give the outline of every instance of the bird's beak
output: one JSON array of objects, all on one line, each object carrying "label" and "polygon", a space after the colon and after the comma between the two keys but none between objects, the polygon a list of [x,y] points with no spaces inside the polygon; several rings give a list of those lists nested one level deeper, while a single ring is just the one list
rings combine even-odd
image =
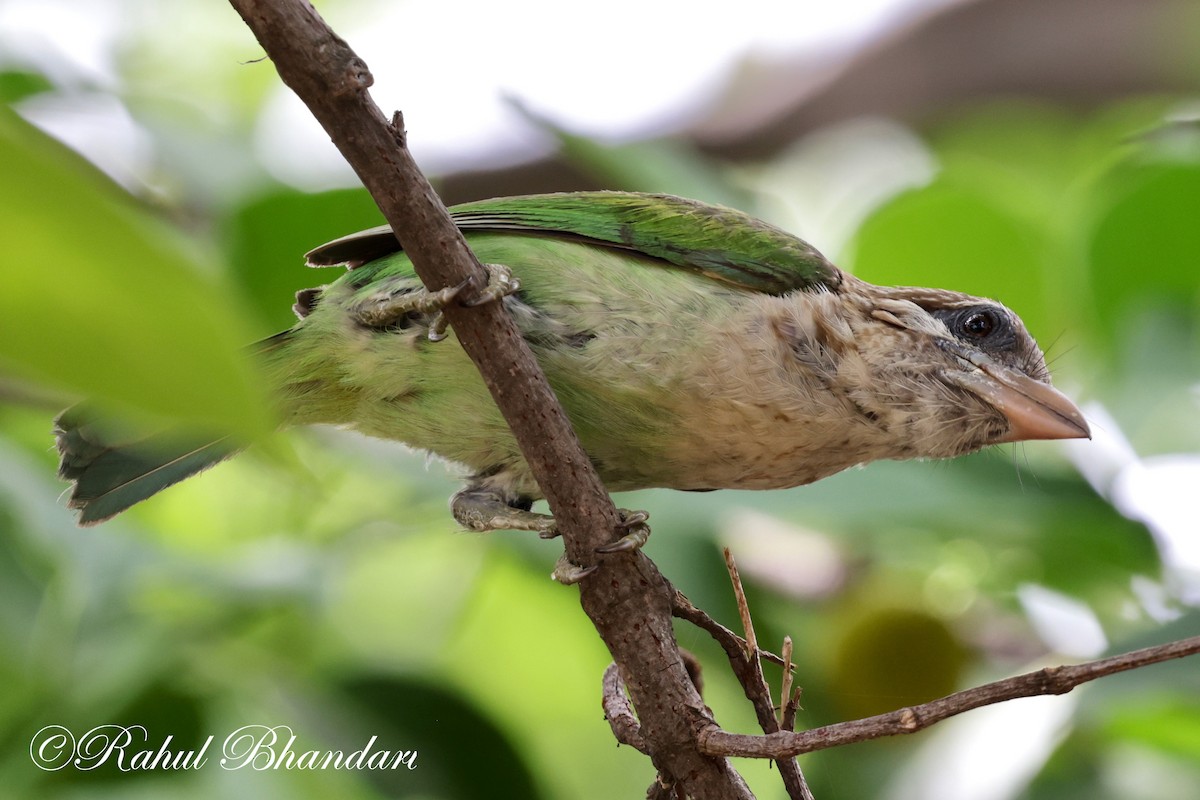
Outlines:
[{"label": "bird's beak", "polygon": [[1081,412],[1071,400],[1050,385],[1034,379],[1019,371],[999,364],[977,352],[955,352],[959,358],[970,363],[973,369],[946,375],[954,382],[975,394],[999,411],[1009,423],[1009,432],[994,443],[1036,440],[1091,438],[1090,430]]}]

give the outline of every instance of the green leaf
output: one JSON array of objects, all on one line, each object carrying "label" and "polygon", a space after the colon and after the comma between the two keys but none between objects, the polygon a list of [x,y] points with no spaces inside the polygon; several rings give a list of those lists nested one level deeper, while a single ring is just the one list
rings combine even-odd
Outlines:
[{"label": "green leaf", "polygon": [[305,268],[304,254],[318,245],[344,235],[382,224],[382,216],[368,193],[361,189],[347,189],[311,194],[280,188],[262,195],[238,209],[225,225],[233,274],[269,328],[282,330],[296,322],[291,307],[296,291],[332,281],[341,274],[340,270],[314,270]]},{"label": "green leaf", "polygon": [[0,73],[0,104],[12,104],[31,96],[54,89],[52,82],[45,76],[37,72],[18,70],[7,70]]},{"label": "green leaf", "polygon": [[3,243],[4,288],[0,295],[0,371],[147,414],[252,434],[269,427],[252,368],[243,361],[242,346],[255,338],[228,287],[213,275],[204,274],[184,246],[78,158],[9,113],[1,113],[0,124],[0,239]]},{"label": "green leaf", "polygon": [[854,271],[862,278],[879,284],[928,286],[958,290],[998,300],[1017,311],[1036,338],[1049,340],[1061,332],[1062,326],[1048,310],[1042,288],[1043,263],[1048,248],[1041,232],[1013,213],[982,189],[943,179],[927,187],[898,196],[866,222],[857,237],[854,252]]},{"label": "green leaf", "polygon": [[536,799],[544,796],[516,739],[467,698],[428,681],[397,675],[369,674],[351,678],[336,687],[345,695],[338,708],[353,708],[362,727],[333,746],[348,753],[374,736],[379,737],[375,750],[417,750],[413,770],[363,770],[363,776],[387,797],[417,793],[468,800],[497,797],[496,787],[501,786],[506,796]]},{"label": "green leaf", "polygon": [[1145,697],[1152,690],[1144,687],[1143,694],[1139,702],[1116,709],[1106,725],[1108,733],[1115,738],[1139,741],[1164,752],[1184,757],[1195,763],[1200,757],[1200,706],[1193,697],[1181,696],[1159,689],[1152,698]]},{"label": "green leaf", "polygon": [[1092,233],[1090,258],[1097,315],[1097,332],[1110,338],[1124,330],[1121,322],[1129,312],[1165,303],[1194,315],[1200,312],[1200,272],[1195,261],[1200,249],[1200,227],[1196,223],[1200,202],[1200,163],[1170,162],[1143,164],[1129,164],[1115,170],[1106,184],[1112,201],[1100,213]]}]

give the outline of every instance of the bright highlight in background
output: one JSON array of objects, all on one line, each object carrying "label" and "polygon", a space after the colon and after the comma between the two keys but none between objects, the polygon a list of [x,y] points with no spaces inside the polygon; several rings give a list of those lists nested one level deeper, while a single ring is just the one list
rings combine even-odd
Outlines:
[{"label": "bright highlight in background", "polygon": [[[811,62],[813,75],[832,73],[857,49],[912,16],[957,0],[854,0],[823,5],[775,0],[744,0],[735,10],[709,3],[612,0],[597,12],[547,0],[464,4],[421,0],[398,2],[365,1],[317,6],[371,67],[376,80],[372,94],[384,110],[402,109],[411,132],[409,144],[425,171],[436,174],[521,163],[548,154],[553,143],[511,107],[512,99],[570,131],[611,141],[670,133],[703,116],[743,71],[801,59]],[[229,8],[172,0],[97,0],[83,5],[55,0],[9,0],[0,10],[0,61],[35,64],[78,86],[116,87],[116,62],[131,45],[150,52],[147,60],[169,62],[172,70],[211,70],[213,58],[240,67],[262,54],[241,29],[228,23]],[[308,189],[357,185],[356,179],[311,116],[287,89],[278,86],[262,112],[258,132],[259,156],[278,179]],[[43,102],[23,111],[38,125],[66,141],[126,185],[148,182],[148,145],[115,95],[82,118],[75,102]],[[221,50],[202,62],[153,32],[156,24],[184,24],[218,43]],[[192,97],[189,102],[211,104],[203,113],[222,116],[213,97]]]}]

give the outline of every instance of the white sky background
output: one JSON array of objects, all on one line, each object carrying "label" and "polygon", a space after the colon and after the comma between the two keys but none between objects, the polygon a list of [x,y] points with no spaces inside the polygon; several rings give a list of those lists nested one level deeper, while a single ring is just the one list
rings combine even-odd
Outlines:
[{"label": "white sky background", "polygon": [[[857,0],[835,3],[797,2],[793,0],[745,0],[734,5],[711,2],[611,0],[597,6],[546,0],[472,4],[468,20],[460,3],[426,0],[347,10],[344,25],[334,21],[376,74],[375,99],[384,109],[403,108],[413,134],[409,142],[419,161],[433,172],[510,163],[544,155],[551,145],[505,104],[509,96],[575,133],[612,140],[636,138],[678,130],[714,100],[740,62],[749,57],[769,61],[803,54],[841,56],[914,14],[949,0]],[[280,92],[265,114],[263,137],[277,143],[279,129],[296,129],[309,114],[290,93]],[[299,154],[280,149],[268,155],[281,171],[293,171]],[[398,47],[396,31],[446,32],[450,38],[424,36]],[[304,141],[293,138],[290,146],[311,153]],[[430,65],[436,63],[437,79],[432,81]],[[315,172],[325,166],[308,162]]]},{"label": "white sky background", "polygon": [[[684,126],[716,99],[739,65],[750,59],[763,63],[805,57],[832,64],[914,16],[958,0],[844,0],[835,4],[790,0],[743,0],[737,4],[672,0],[610,0],[596,7],[551,0],[513,0],[504,3],[433,0],[367,0],[316,4],[370,66],[376,79],[373,95],[384,110],[403,108],[411,132],[409,145],[424,169],[435,174],[515,163],[545,155],[552,145],[505,103],[511,97],[575,133],[614,140],[666,133]],[[68,83],[84,80],[115,89],[120,84],[115,63],[132,29],[153,47],[159,40],[172,69],[203,75],[201,59],[214,57],[204,43],[245,42],[245,31],[229,9],[187,0],[0,0],[0,61],[30,61]],[[259,155],[276,177],[309,190],[357,183],[318,125],[290,92],[280,85],[264,110],[258,132]],[[83,152],[124,183],[147,163],[146,143],[118,103],[98,103],[83,114],[50,103],[23,109],[35,122]],[[260,54],[239,44],[238,57],[246,61]],[[181,50],[182,41],[196,42],[197,48]],[[215,58],[228,59],[227,46]]]}]

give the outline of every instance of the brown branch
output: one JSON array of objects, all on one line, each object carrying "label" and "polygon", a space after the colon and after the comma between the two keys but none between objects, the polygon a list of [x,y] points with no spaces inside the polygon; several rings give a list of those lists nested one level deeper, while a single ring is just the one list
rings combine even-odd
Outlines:
[{"label": "brown branch", "polygon": [[[470,281],[476,289],[484,285],[482,270],[408,151],[399,114],[390,124],[367,93],[373,79],[365,63],[325,23],[306,0],[229,0],[259,40],[283,80],[309,108],[362,181],[392,227],[425,285],[432,291]],[[603,557],[600,569],[580,585],[581,603],[619,666],[637,710],[652,760],[660,772],[677,777],[688,795],[698,798],[750,798],[749,789],[725,759],[706,756],[698,750],[698,732],[715,724],[687,675],[671,630],[671,589],[654,565],[644,555],[627,553]],[[582,567],[597,562],[596,547],[611,541],[619,517],[533,357],[501,303],[489,303],[475,308],[451,307],[445,313],[461,345],[475,363],[511,429],[559,525],[568,557]],[[395,31],[399,47],[406,31]]]},{"label": "brown branch", "polygon": [[[743,584],[732,551],[726,546],[723,553],[745,634],[746,646],[742,659],[730,658],[732,666],[740,681],[745,695],[755,709],[757,720],[764,733],[769,735],[781,731],[780,719],[776,717],[769,685],[763,672],[759,646]],[[796,760],[792,757],[783,757],[775,760],[781,778],[789,797],[795,800],[814,800]],[[784,661],[790,667],[790,652]]]},{"label": "brown branch", "polygon": [[[722,647],[731,660],[739,653],[744,655],[749,642],[731,630],[722,625],[701,609],[692,604],[690,600],[677,589],[672,588],[672,615],[691,623],[710,634]],[[780,666],[787,666],[784,658],[769,651],[758,649],[760,658]]]},{"label": "brown branch", "polygon": [[626,694],[617,664],[611,663],[604,673],[602,683],[602,704],[606,719],[609,723],[615,738],[621,743],[631,746],[643,753],[648,755],[648,747],[641,733],[639,723]]},{"label": "brown branch", "polygon": [[1200,653],[1200,636],[1198,636],[1077,665],[1051,667],[973,688],[926,703],[863,719],[835,724],[798,733],[784,731],[763,736],[727,733],[714,726],[702,733],[701,745],[705,752],[736,757],[780,759],[819,750],[883,737],[913,733],[950,717],[979,707],[1024,697],[1063,694],[1086,682],[1117,673]]},{"label": "brown branch", "polygon": [[745,636],[746,646],[744,655],[748,661],[753,660],[759,648],[745,592],[735,560],[730,549],[726,546],[723,550],[723,555],[734,593],[736,603]]}]

